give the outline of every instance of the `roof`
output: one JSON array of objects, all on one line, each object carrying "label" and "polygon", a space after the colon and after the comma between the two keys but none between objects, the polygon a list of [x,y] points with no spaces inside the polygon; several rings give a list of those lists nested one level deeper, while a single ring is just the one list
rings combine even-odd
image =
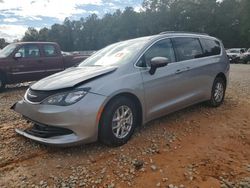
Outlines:
[{"label": "roof", "polygon": [[166,31],[159,33],[159,35],[166,34],[188,34],[199,35],[203,35],[210,36],[206,33],[203,33],[193,32],[179,31]]},{"label": "roof", "polygon": [[216,40],[220,40],[215,37],[209,35],[205,33],[188,32],[184,31],[165,31],[163,32],[162,32],[156,35],[154,35],[157,39],[162,37],[163,36],[169,37],[167,36],[174,37],[202,37]]}]

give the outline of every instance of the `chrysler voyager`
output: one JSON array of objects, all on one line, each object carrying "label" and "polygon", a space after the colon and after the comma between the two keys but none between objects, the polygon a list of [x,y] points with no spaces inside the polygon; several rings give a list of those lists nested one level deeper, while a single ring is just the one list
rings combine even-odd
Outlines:
[{"label": "chrysler voyager", "polygon": [[136,127],[140,125],[167,114],[194,104],[206,101],[210,106],[217,107],[223,103],[230,68],[229,61],[221,41],[216,38],[204,34],[177,32],[164,32],[157,35],[133,39],[112,44],[100,50],[77,66],[55,74],[41,80],[30,86],[22,100],[13,105],[13,109],[34,125],[24,130],[16,129],[16,132],[26,137],[45,144],[64,146],[75,144],[93,142],[99,140],[107,145],[118,146],[128,142]]}]

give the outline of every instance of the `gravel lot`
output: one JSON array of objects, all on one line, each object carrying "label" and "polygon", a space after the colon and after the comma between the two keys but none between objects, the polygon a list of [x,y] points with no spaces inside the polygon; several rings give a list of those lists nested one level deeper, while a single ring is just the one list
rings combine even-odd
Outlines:
[{"label": "gravel lot", "polygon": [[231,65],[230,85],[229,84],[224,104],[218,108],[209,108],[203,104],[199,104],[156,120],[138,129],[130,142],[119,148],[109,148],[98,143],[70,148],[55,148],[41,145],[17,135],[14,131],[15,127],[26,127],[26,123],[20,116],[9,109],[13,103],[20,99],[24,94],[26,87],[13,87],[0,94],[0,187],[110,187],[159,187],[180,188],[185,187],[200,188],[215,188],[219,187],[230,188],[238,187],[243,188],[250,188],[250,65],[238,65]]}]

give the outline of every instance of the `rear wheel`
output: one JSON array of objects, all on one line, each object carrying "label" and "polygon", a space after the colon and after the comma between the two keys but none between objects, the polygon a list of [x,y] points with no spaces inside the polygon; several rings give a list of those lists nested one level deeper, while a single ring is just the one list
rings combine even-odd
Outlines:
[{"label": "rear wheel", "polygon": [[129,140],[133,133],[138,122],[138,112],[137,112],[135,103],[127,97],[125,97],[121,96],[114,99],[106,106],[101,118],[99,128],[99,139],[105,144],[109,146],[119,146],[124,144]]},{"label": "rear wheel", "polygon": [[0,92],[4,90],[5,88],[5,80],[3,76],[1,74],[0,77]]},{"label": "rear wheel", "polygon": [[223,78],[219,77],[216,77],[214,81],[211,93],[211,98],[208,102],[209,105],[213,107],[217,107],[221,105],[223,103],[225,94],[226,86],[226,84]]}]

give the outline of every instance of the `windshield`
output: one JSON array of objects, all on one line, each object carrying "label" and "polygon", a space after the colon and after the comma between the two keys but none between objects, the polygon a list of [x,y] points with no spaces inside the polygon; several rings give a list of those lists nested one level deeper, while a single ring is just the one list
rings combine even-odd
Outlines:
[{"label": "windshield", "polygon": [[108,46],[97,52],[91,56],[79,65],[79,67],[88,66],[104,66],[117,65],[121,64],[126,63],[133,59],[135,55],[139,52],[148,41],[149,37],[142,37],[144,38],[135,39],[116,43]]},{"label": "windshield", "polygon": [[17,45],[15,44],[10,44],[8,45],[0,51],[0,57],[4,57],[4,58],[9,56],[15,49]]}]

